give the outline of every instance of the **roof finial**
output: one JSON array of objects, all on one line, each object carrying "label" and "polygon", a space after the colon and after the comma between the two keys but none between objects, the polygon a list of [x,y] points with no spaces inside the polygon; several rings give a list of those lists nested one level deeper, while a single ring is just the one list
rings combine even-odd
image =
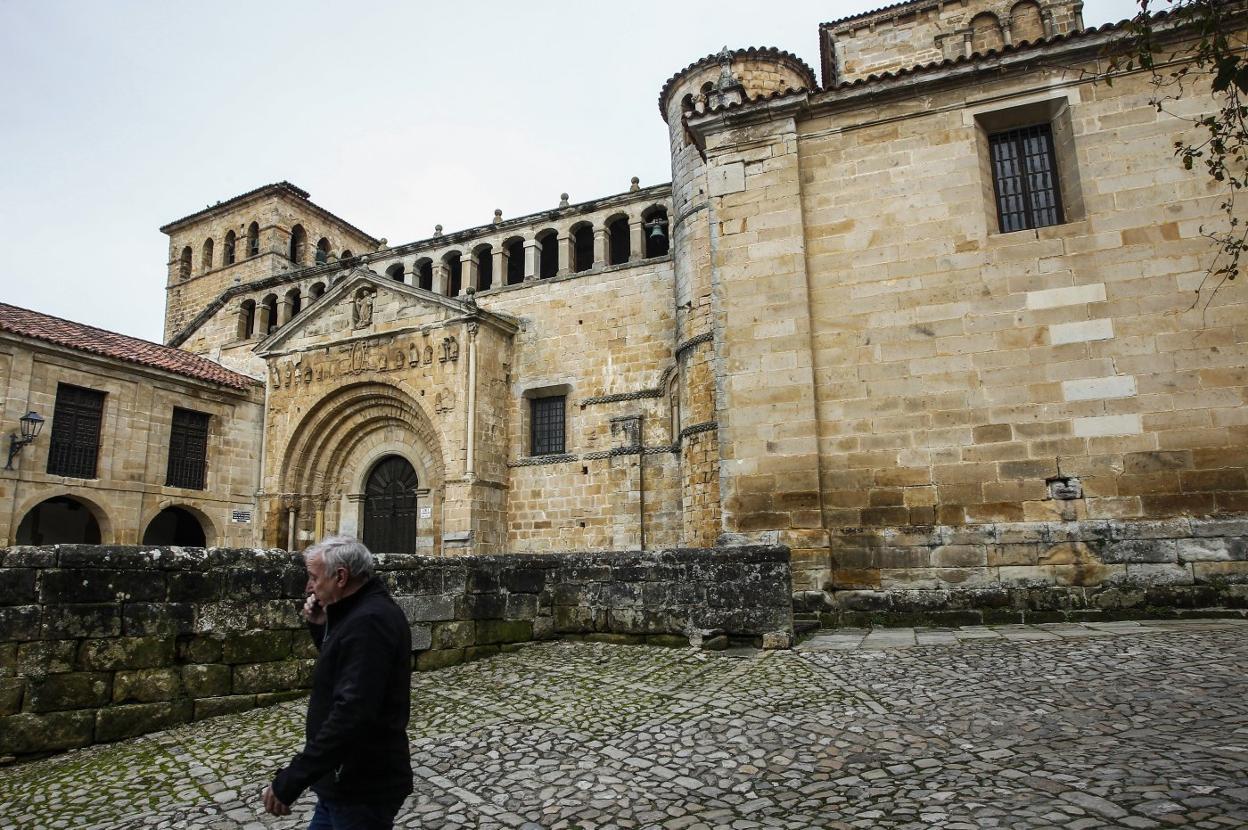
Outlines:
[{"label": "roof finial", "polygon": [[569,194],[565,192],[560,194],[560,200],[559,207],[565,207],[569,206]]}]

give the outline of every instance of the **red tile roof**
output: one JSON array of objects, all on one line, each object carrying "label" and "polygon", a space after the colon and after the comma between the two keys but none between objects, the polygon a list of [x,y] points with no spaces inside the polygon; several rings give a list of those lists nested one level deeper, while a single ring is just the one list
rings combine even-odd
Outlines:
[{"label": "red tile roof", "polygon": [[6,332],[157,369],[242,390],[248,389],[259,382],[207,359],[182,350],[10,305],[0,302],[0,331]]}]

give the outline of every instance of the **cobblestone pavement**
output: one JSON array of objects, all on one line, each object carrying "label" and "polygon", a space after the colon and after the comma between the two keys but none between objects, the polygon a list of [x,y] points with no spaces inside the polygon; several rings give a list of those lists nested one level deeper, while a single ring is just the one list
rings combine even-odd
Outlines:
[{"label": "cobblestone pavement", "polygon": [[[414,677],[411,736],[417,787],[397,821],[402,827],[541,828],[944,828],[1248,827],[1248,625],[1241,621],[1199,621],[822,632],[792,652],[724,654],[588,643],[539,643],[485,661]],[[304,797],[291,818],[275,820],[259,815],[257,794],[269,776],[300,744],[303,702],[294,702],[0,770],[0,828],[281,828],[306,826],[311,799]]]}]

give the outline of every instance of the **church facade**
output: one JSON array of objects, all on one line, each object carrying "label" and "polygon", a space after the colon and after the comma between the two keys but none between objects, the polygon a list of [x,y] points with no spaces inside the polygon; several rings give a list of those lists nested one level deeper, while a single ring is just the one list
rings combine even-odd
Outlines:
[{"label": "church facade", "polygon": [[[673,181],[537,213],[391,246],[322,208],[291,183],[271,184],[170,223],[165,341],[263,384],[263,418],[234,425],[256,437],[253,544],[298,549],[329,531],[359,534],[376,549],[452,555],[781,543],[793,550],[796,589],[828,592],[971,586],[1004,580],[1102,580],[1114,566],[1040,544],[1130,528],[1231,516],[1248,511],[1248,338],[1241,285],[1193,302],[1214,252],[1201,230],[1220,221],[1220,195],[1199,171],[1183,171],[1172,151],[1212,101],[1195,94],[1158,111],[1147,73],[1121,71],[1106,85],[1103,50],[1121,29],[1085,30],[1075,0],[914,0],[819,26],[822,79],[798,57],[770,47],[725,51],[691,63],[663,85],[657,106],[669,129]],[[1037,549],[1005,562],[993,545],[1030,537]],[[1242,560],[1220,570],[1239,579]]]}]

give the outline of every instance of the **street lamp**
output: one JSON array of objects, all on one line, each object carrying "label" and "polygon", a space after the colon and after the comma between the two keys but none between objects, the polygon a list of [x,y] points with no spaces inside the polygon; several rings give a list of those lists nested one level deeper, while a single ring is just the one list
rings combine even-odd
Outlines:
[{"label": "street lamp", "polygon": [[10,433],[10,446],[5,470],[13,470],[12,462],[20,452],[22,448],[31,443],[37,438],[44,424],[44,418],[32,410],[20,418],[20,424],[21,436]]}]

